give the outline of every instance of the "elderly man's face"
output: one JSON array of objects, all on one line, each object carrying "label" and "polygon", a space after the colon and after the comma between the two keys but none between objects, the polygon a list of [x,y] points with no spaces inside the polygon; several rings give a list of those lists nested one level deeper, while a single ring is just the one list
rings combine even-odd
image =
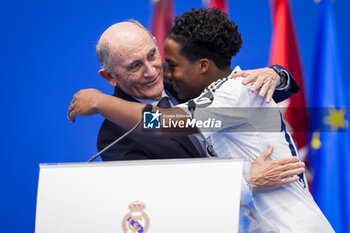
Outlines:
[{"label": "elderly man's face", "polygon": [[155,44],[149,36],[144,30],[141,29],[133,31],[123,37],[122,35],[115,44],[110,43],[109,53],[110,52],[109,58],[113,68],[113,72],[110,73],[112,80],[111,84],[120,88],[126,93],[131,96],[143,99],[160,99],[163,88],[163,73],[161,56],[160,55]]}]

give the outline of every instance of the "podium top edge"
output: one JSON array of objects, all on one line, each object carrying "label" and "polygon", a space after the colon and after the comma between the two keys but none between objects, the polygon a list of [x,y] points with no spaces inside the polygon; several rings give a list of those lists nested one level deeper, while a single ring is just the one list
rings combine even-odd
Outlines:
[{"label": "podium top edge", "polygon": [[86,162],[64,163],[40,163],[39,166],[41,168],[47,168],[68,167],[86,167],[121,166],[127,166],[134,165],[132,166],[157,165],[164,165],[179,164],[214,163],[240,162],[243,162],[243,159],[223,158],[194,158],[192,159],[171,159],[149,160],[139,160],[119,161],[115,161],[93,162],[89,162],[91,163]]}]

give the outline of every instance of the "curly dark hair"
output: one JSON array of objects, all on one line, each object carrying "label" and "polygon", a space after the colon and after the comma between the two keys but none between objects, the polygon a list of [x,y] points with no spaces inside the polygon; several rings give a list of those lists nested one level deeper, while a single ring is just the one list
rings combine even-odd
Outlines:
[{"label": "curly dark hair", "polygon": [[217,8],[213,8],[207,9],[203,8],[196,10],[192,8],[191,10],[186,12],[182,15],[175,18],[174,26],[169,32],[167,37],[179,43],[180,47],[180,54],[188,59],[192,63],[201,58],[207,58],[213,60],[219,70],[231,65],[231,57],[237,54],[243,42],[241,38],[241,34],[238,31],[238,26],[233,21],[229,20],[228,16]]}]

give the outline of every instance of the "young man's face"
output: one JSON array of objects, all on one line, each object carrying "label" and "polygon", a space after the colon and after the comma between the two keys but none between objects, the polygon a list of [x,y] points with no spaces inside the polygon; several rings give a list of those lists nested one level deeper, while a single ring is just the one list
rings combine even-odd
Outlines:
[{"label": "young man's face", "polygon": [[177,93],[179,100],[187,100],[199,96],[203,89],[203,77],[200,77],[199,72],[199,62],[190,63],[184,56],[180,55],[179,50],[180,47],[178,43],[171,39],[167,39],[165,42],[165,59],[169,65],[168,69],[164,72],[164,77],[169,79],[173,85],[174,89]]}]

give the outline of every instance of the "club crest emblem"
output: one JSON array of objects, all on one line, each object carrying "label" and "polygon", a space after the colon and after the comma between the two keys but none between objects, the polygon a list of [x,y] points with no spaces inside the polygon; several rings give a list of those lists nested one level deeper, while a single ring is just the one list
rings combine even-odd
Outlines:
[{"label": "club crest emblem", "polygon": [[145,204],[141,203],[143,202],[136,201],[129,205],[130,212],[125,216],[122,222],[122,226],[123,230],[124,233],[145,233],[148,231],[149,225],[149,219],[147,215],[143,210],[145,209]]}]

